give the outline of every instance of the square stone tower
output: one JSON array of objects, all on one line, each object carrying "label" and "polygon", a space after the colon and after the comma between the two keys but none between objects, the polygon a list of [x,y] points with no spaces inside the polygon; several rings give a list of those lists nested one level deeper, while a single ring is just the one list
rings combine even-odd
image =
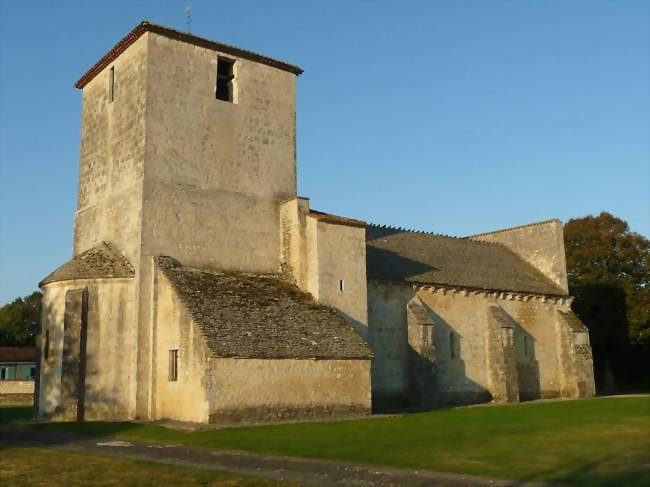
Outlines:
[{"label": "square stone tower", "polygon": [[296,196],[295,82],[301,68],[234,47],[215,42],[144,21],[137,26],[93,66],[74,86],[83,90],[83,105],[78,204],[74,222],[74,256],[108,240],[127,257],[135,269],[134,292],[137,345],[137,377],[132,386],[138,416],[146,417],[150,395],[150,321],[153,256],[169,254],[186,265],[204,268],[266,273],[279,271],[279,202]]},{"label": "square stone tower", "polygon": [[269,58],[146,22],[142,22],[92,67],[75,85],[83,91],[83,110],[78,207],[75,215],[74,254],[78,254],[104,241],[112,241],[137,268],[139,259],[155,255],[172,255],[187,265],[272,273],[278,269],[278,202],[296,196],[295,125],[295,77],[302,72],[299,68]]}]

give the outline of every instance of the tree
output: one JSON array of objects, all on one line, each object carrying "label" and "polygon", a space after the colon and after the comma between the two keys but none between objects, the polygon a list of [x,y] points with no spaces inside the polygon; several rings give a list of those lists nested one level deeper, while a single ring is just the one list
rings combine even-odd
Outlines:
[{"label": "tree", "polygon": [[626,358],[628,354],[642,356],[650,347],[650,242],[643,236],[630,231],[628,223],[608,213],[603,212],[599,215],[569,220],[564,228],[564,232],[568,277],[570,292],[574,296],[573,309],[589,329],[593,351],[597,380],[606,374],[605,369],[610,365],[613,369],[616,377],[628,377],[631,362]]},{"label": "tree", "polygon": [[34,346],[36,335],[40,332],[41,322],[41,305],[42,293],[38,291],[22,298],[18,298],[0,308],[0,346]]}]

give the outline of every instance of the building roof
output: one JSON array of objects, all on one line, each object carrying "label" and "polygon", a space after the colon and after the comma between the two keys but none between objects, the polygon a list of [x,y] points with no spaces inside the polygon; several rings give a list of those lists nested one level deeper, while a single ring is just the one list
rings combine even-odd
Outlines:
[{"label": "building roof", "polygon": [[565,296],[565,292],[539,271],[501,244],[369,225],[366,231],[367,253],[367,278],[374,279],[429,284],[485,290],[518,292],[518,293]]},{"label": "building roof", "polygon": [[127,259],[107,242],[104,242],[99,245],[84,252],[78,255],[57,269],[45,278],[39,283],[39,287],[55,282],[79,279],[106,278],[122,278],[134,276],[134,269]]},{"label": "building roof", "polygon": [[302,74],[303,70],[297,66],[230,45],[210,40],[144,20],[140,23],[123,38],[86,72],[75,84],[76,88],[82,89],[100,72],[146,32],[152,32],[175,40],[217,51],[237,57],[253,61],[280,69],[298,75]]},{"label": "building roof", "polygon": [[294,285],[281,279],[275,275],[269,275],[217,272],[188,268],[170,264],[167,258],[159,258],[160,268],[171,283],[177,294],[204,335],[211,353],[216,357],[254,358],[263,359],[372,359],[372,353],[367,344],[335,310],[315,302],[310,294],[304,293]]},{"label": "building roof", "polygon": [[560,224],[561,226],[561,221],[558,219],[550,219],[541,221],[507,228],[471,235],[464,238],[471,239],[480,239],[480,237],[488,236],[490,235],[510,232],[511,231],[520,230],[524,228],[540,226],[547,225],[553,223]]},{"label": "building roof", "polygon": [[34,347],[0,347],[0,362],[4,362],[29,363],[36,361],[36,355],[37,349]]},{"label": "building roof", "polygon": [[361,228],[365,227],[367,223],[363,221],[322,212],[310,209],[309,216],[323,222],[327,223],[343,225],[361,227]]}]

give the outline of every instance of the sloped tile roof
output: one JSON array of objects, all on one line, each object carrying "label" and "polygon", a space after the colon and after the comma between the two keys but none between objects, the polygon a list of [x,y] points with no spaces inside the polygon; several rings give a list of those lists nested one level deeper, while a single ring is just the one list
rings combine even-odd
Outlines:
[{"label": "sloped tile roof", "polygon": [[39,287],[50,283],[69,280],[80,279],[105,278],[122,278],[134,276],[134,269],[127,259],[107,242],[103,243],[84,252],[78,255],[54,271],[39,283]]},{"label": "sloped tile roof", "polygon": [[37,351],[35,347],[0,347],[0,362],[36,362],[36,353]]},{"label": "sloped tile roof", "polygon": [[354,226],[364,228],[367,224],[363,221],[354,219],[331,214],[318,211],[310,209],[309,216],[323,222],[327,223],[350,226]]},{"label": "sloped tile roof", "polygon": [[230,45],[213,41],[188,33],[180,31],[144,20],[135,27],[101,58],[75,83],[75,87],[81,89],[87,84],[100,72],[146,32],[152,32],[179,41],[217,51],[271,66],[294,74],[298,76],[304,71],[297,66]]},{"label": "sloped tile roof", "polygon": [[539,271],[501,244],[491,243],[370,225],[366,228],[367,275],[368,279],[374,279],[415,283],[444,285],[474,289],[515,292],[559,296],[565,296],[565,292]]},{"label": "sloped tile roof", "polygon": [[256,358],[263,359],[369,359],[373,354],[366,343],[334,309],[316,303],[311,296],[295,286],[273,275],[269,275],[217,272],[188,268],[172,264],[164,257],[159,259],[160,268],[202,332],[214,357]]}]

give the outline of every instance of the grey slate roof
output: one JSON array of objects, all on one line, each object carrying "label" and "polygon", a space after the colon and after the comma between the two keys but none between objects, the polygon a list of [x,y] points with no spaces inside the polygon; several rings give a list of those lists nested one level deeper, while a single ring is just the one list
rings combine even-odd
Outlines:
[{"label": "grey slate roof", "polygon": [[524,293],[563,296],[567,294],[540,272],[501,244],[381,227],[371,225],[366,228],[367,278],[372,279],[442,285],[475,289],[519,292]]},{"label": "grey slate roof", "polygon": [[369,359],[373,354],[366,343],[334,309],[316,303],[311,296],[295,286],[273,275],[214,272],[171,265],[165,257],[159,259],[161,270],[171,283],[177,294],[202,332],[214,357],[256,358],[263,359]]},{"label": "grey slate roof", "polygon": [[78,255],[57,269],[45,278],[39,283],[39,287],[54,282],[78,279],[105,278],[121,278],[134,276],[134,269],[127,259],[107,242],[103,243]]}]

